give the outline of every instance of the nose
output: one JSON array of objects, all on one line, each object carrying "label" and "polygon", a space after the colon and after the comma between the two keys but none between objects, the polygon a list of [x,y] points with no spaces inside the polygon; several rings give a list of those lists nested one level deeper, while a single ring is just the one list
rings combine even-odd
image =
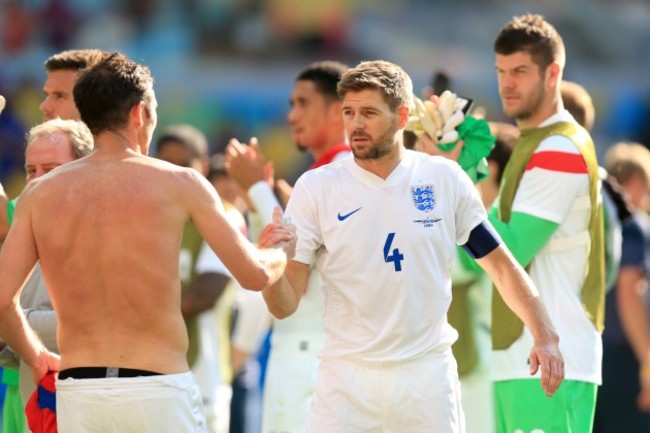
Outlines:
[{"label": "nose", "polygon": [[296,122],[297,121],[298,115],[297,110],[295,106],[292,106],[289,110],[287,114],[287,121],[291,124]]},{"label": "nose", "polygon": [[512,76],[506,73],[504,73],[499,77],[500,87],[503,89],[510,90],[514,89],[515,85],[515,81]]},{"label": "nose", "polygon": [[358,113],[354,113],[351,117],[350,121],[351,125],[354,129],[363,129],[365,126],[365,121],[363,117]]},{"label": "nose", "polygon": [[49,118],[50,115],[52,111],[50,102],[49,101],[49,97],[46,97],[43,101],[39,106],[39,110],[41,111],[46,119]]}]

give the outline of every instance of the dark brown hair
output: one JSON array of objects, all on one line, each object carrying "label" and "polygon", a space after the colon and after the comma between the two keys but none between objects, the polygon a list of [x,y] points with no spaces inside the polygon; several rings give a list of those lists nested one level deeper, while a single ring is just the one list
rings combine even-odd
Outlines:
[{"label": "dark brown hair", "polygon": [[555,28],[540,15],[536,14],[526,14],[521,16],[513,17],[500,31],[494,43],[494,51],[498,54],[509,55],[522,51],[527,52],[531,57],[534,63],[540,67],[540,71],[544,71],[549,64],[556,61],[563,67],[565,60],[565,52],[563,40]]},{"label": "dark brown hair", "polygon": [[137,103],[144,102],[147,110],[151,113],[153,97],[153,78],[149,69],[145,66],[132,61],[122,54],[118,53],[111,53],[96,65],[82,71],[73,90],[74,100],[82,118],[95,136],[106,130],[116,130],[126,126],[130,111]]}]

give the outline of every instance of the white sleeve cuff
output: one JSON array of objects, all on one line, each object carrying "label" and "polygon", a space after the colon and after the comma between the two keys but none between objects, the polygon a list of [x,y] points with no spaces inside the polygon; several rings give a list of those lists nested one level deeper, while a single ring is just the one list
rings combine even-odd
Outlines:
[{"label": "white sleeve cuff", "polygon": [[259,181],[248,189],[247,193],[251,201],[255,207],[263,225],[264,226],[272,222],[273,209],[280,205],[271,188],[265,181]]}]

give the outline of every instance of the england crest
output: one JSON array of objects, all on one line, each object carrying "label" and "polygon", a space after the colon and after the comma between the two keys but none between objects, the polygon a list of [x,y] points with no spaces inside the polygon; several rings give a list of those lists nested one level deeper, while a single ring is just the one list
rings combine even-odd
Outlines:
[{"label": "england crest", "polygon": [[411,191],[413,202],[416,208],[421,211],[426,212],[432,211],[436,204],[436,199],[435,194],[433,189],[433,185],[424,185],[422,186],[411,186]]}]

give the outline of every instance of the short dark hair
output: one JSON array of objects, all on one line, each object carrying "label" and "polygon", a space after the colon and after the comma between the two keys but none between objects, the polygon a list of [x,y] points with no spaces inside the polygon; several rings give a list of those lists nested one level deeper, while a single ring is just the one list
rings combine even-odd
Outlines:
[{"label": "short dark hair", "polygon": [[127,124],[130,111],[137,104],[144,102],[147,110],[152,110],[151,106],[154,95],[153,90],[153,78],[149,69],[145,66],[132,61],[122,54],[115,52],[105,57],[97,64],[82,71],[73,89],[74,100],[82,118],[95,136],[104,131],[120,129]]},{"label": "short dark hair", "polygon": [[158,152],[166,145],[172,143],[176,143],[181,145],[191,153],[193,158],[202,158],[208,156],[208,146],[207,139],[203,133],[192,125],[186,124],[174,124],[176,125],[171,125],[164,129],[162,135],[157,139],[156,150]]},{"label": "short dark hair", "polygon": [[510,55],[520,51],[529,53],[534,63],[538,65],[541,71],[545,70],[548,65],[557,60],[563,68],[565,60],[565,50],[563,41],[557,30],[540,15],[536,14],[526,14],[521,16],[513,17],[500,31],[494,43],[494,50],[497,54]]},{"label": "short dark hair", "polygon": [[78,50],[67,50],[53,55],[46,60],[44,64],[45,70],[49,72],[61,70],[69,70],[78,71],[93,66],[99,62],[107,53],[97,49],[82,49]]},{"label": "short dark hair", "polygon": [[327,60],[310,63],[298,74],[295,81],[312,81],[316,87],[317,91],[323,95],[328,99],[333,100],[338,100],[337,85],[344,73],[349,70],[349,66],[337,61]]},{"label": "short dark hair", "polygon": [[399,65],[382,60],[363,62],[346,72],[339,82],[337,89],[340,98],[343,98],[348,91],[361,91],[367,89],[379,90],[382,94],[384,99],[392,111],[396,111],[399,106],[404,105],[410,108],[413,106],[413,86],[411,78],[408,75]]}]

